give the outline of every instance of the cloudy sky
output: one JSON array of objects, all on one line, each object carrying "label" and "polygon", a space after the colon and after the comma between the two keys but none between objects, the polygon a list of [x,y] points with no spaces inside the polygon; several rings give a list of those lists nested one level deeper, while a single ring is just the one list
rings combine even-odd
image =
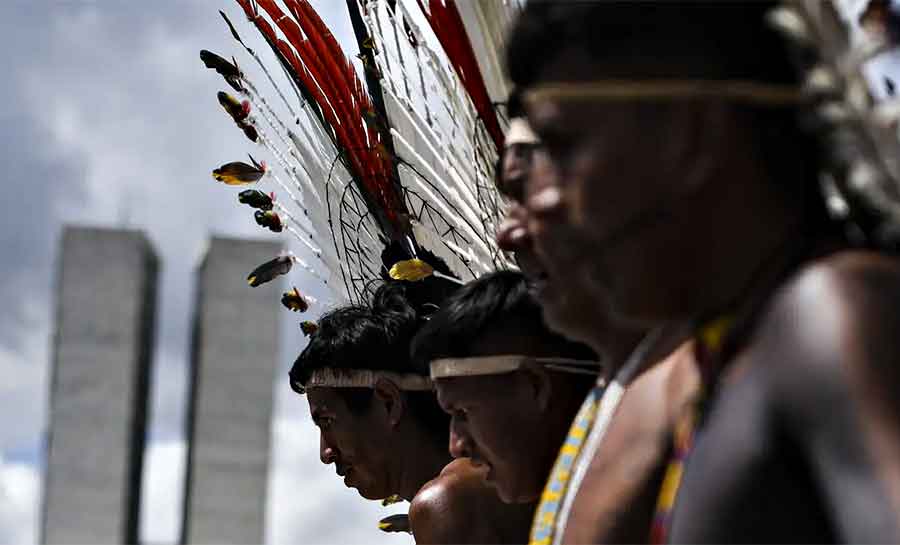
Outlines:
[{"label": "cloudy sky", "polygon": [[[162,261],[161,290],[154,368],[149,451],[145,468],[142,528],[143,541],[173,544],[178,536],[185,451],[183,433],[190,308],[195,266],[209,234],[263,238],[269,236],[255,225],[246,210],[235,205],[234,194],[211,180],[211,168],[243,157],[250,146],[217,105],[214,93],[225,86],[219,77],[202,67],[197,54],[202,47],[242,58],[216,11],[225,8],[246,38],[256,38],[232,0],[3,0],[0,6],[0,70],[6,81],[0,107],[0,158],[5,166],[0,237],[0,301],[0,507],[0,544],[35,542],[42,474],[54,265],[62,224],[141,228],[149,235]],[[374,524],[387,511],[347,490],[331,469],[318,463],[318,438],[302,401],[280,379],[300,347],[294,317],[284,314],[281,372],[273,386],[276,397],[266,542],[410,544],[406,536],[379,534]],[[312,0],[341,41],[355,53],[343,0]],[[856,8],[864,0],[847,0]],[[301,275],[293,279],[303,288]]]},{"label": "cloudy sky", "polygon": [[[266,238],[245,209],[237,208],[233,194],[211,180],[211,168],[243,157],[250,145],[216,104],[215,93],[225,85],[217,75],[204,69],[197,55],[202,47],[242,58],[216,11],[225,8],[247,39],[256,36],[230,0],[4,0],[0,5],[0,70],[6,81],[0,107],[0,157],[5,167],[0,236],[0,293],[4,309],[0,316],[0,511],[0,543],[34,543],[36,534],[42,475],[54,269],[62,225],[74,224],[144,229],[161,257],[161,292],[155,353],[149,450],[144,477],[142,538],[157,543],[175,542],[178,534],[185,451],[183,433],[190,308],[195,267],[209,234]],[[273,387],[276,397],[266,536],[268,543],[410,543],[408,536],[379,534],[374,525],[387,511],[347,490],[331,469],[318,463],[318,435],[308,419],[305,403],[280,379],[300,347],[294,318],[284,314],[281,372]],[[344,45],[356,52],[343,0],[312,0]]]}]

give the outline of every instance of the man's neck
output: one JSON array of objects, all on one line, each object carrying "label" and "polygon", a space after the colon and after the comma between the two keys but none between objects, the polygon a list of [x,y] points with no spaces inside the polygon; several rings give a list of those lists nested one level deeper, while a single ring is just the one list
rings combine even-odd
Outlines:
[{"label": "man's neck", "polygon": [[[708,319],[717,314],[734,310],[744,305],[761,293],[767,292],[786,270],[796,262],[811,243],[810,236],[803,227],[803,219],[787,203],[772,199],[758,198],[748,195],[746,207],[733,206],[728,223],[723,223],[723,228],[715,243],[708,248],[710,266],[705,270],[695,271],[697,282],[690,290],[697,295],[681,319],[687,321]],[[760,210],[766,210],[765,216],[761,214]]]},{"label": "man's neck", "polygon": [[[440,442],[434,436],[417,424],[411,424],[400,437],[396,443],[398,470],[395,488],[397,494],[409,502],[418,492],[424,484],[438,476],[441,471],[452,459],[447,450],[446,441]],[[414,453],[414,456],[406,456],[402,453]]]},{"label": "man's neck", "polygon": [[622,366],[644,336],[646,332],[639,329],[618,329],[614,332],[607,330],[591,339],[587,342],[595,352],[603,355],[604,375],[608,378],[612,377]]}]

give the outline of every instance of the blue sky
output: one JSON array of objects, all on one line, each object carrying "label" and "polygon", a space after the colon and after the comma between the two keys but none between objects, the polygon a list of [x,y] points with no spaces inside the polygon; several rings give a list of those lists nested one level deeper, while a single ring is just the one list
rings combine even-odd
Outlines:
[{"label": "blue sky", "polygon": [[[183,423],[190,308],[195,268],[209,234],[269,238],[234,201],[234,194],[213,181],[209,171],[224,163],[242,158],[253,149],[218,106],[214,93],[225,87],[220,77],[204,68],[197,55],[202,47],[243,59],[245,69],[251,66],[229,35],[217,11],[224,8],[259,52],[266,50],[233,1],[221,0],[156,0],[149,2],[118,0],[6,0],[0,4],[0,66],[6,83],[0,106],[0,155],[5,172],[1,237],[0,294],[5,305],[0,317],[0,526],[0,543],[34,543],[41,485],[54,267],[61,226],[68,223],[136,228],[146,231],[162,260],[159,319],[155,353],[151,417],[141,533],[145,541],[174,542],[178,533],[184,458]],[[283,371],[273,385],[276,400],[269,488],[267,542],[350,543],[406,543],[408,537],[379,534],[374,525],[387,510],[346,489],[331,469],[318,463],[318,435],[308,419],[305,401],[288,390]],[[312,0],[345,47],[356,53],[343,1]],[[284,314],[281,370],[285,371],[301,346],[294,315]],[[298,273],[291,280],[303,289],[304,278]]]}]

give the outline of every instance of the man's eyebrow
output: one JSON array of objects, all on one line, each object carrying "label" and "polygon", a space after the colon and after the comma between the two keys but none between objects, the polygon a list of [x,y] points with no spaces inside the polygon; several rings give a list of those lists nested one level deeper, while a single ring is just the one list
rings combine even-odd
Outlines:
[{"label": "man's eyebrow", "polygon": [[447,411],[451,410],[454,406],[452,398],[446,394],[436,396],[438,403],[442,410]]},{"label": "man's eyebrow", "polygon": [[311,410],[311,419],[312,419],[314,423],[318,423],[319,419],[320,420],[327,415],[322,414],[326,411],[320,409],[315,409]]}]

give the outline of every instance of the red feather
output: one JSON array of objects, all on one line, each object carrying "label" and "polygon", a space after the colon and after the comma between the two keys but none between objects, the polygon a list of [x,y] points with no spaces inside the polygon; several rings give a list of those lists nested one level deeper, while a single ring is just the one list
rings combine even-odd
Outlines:
[{"label": "red feather", "polygon": [[446,52],[486,128],[499,151],[502,147],[503,134],[475,56],[474,52],[454,0],[429,0],[429,8],[424,7],[423,0],[416,0],[419,6]]},{"label": "red feather", "polygon": [[273,27],[254,9],[249,0],[236,0],[248,17],[271,44],[275,45],[319,107],[325,121],[333,131],[336,142],[342,150],[353,176],[394,227],[399,227],[397,211],[404,209],[403,201],[391,181],[393,169],[392,159],[380,141],[379,134],[364,119],[373,107],[352,64],[344,54],[333,34],[306,0],[283,0],[291,15],[286,15],[273,0],[255,0],[284,34],[285,41],[278,38]]}]

